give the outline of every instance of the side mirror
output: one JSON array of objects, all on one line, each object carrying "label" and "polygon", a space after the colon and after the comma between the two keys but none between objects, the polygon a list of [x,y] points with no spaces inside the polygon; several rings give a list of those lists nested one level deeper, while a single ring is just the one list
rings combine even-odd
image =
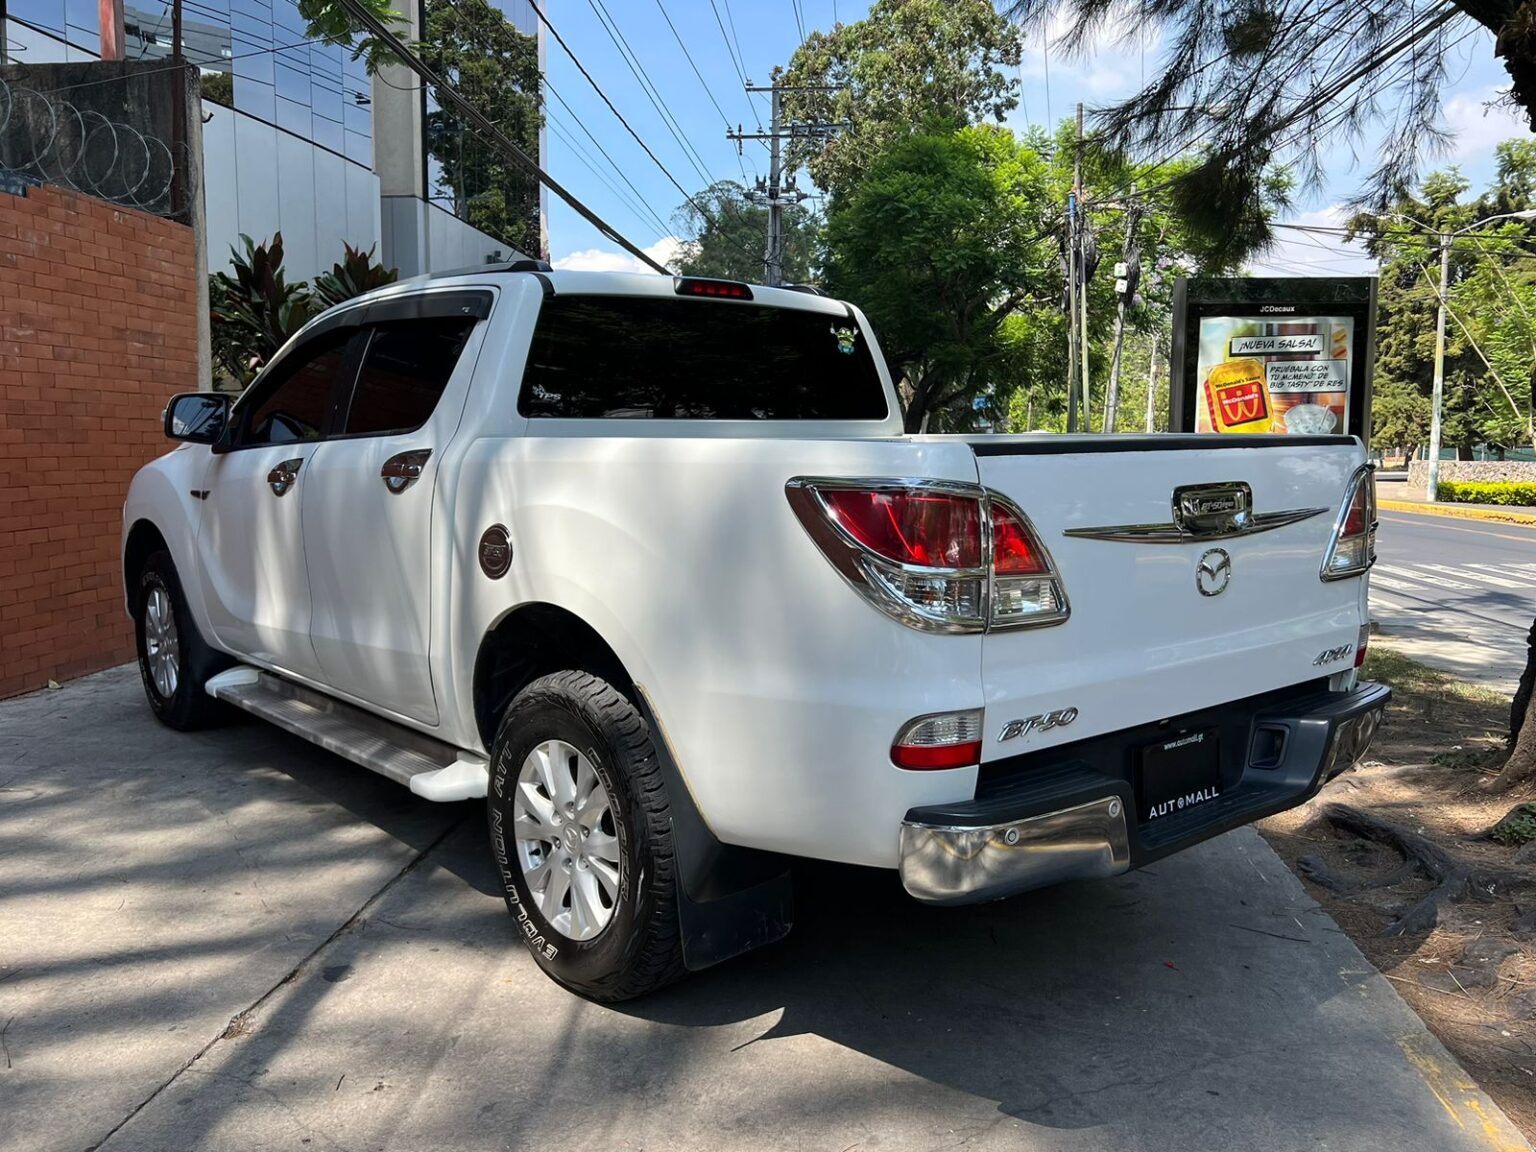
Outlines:
[{"label": "side mirror", "polygon": [[218,441],[227,427],[232,403],[232,397],[221,393],[201,392],[174,395],[166,406],[163,417],[164,433],[169,438],[193,443],[212,444]]}]

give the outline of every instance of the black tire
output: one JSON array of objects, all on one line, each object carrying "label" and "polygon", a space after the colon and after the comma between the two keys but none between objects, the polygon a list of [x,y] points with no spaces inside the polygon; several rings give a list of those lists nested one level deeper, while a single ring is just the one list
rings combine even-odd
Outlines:
[{"label": "black tire", "polygon": [[[540,678],[523,689],[508,707],[492,745],[487,807],[491,844],[508,905],[526,945],[543,971],[566,988],[599,1002],[616,1002],[644,995],[675,981],[685,973],[677,910],[670,812],[665,786],[647,724],[632,703],[605,681],[585,672],[565,671]],[[523,764],[533,750],[550,739],[563,741],[585,756],[608,794],[619,848],[619,884],[610,919],[596,935],[584,940],[570,938],[545,918],[523,872],[514,835],[513,796]]]},{"label": "black tire", "polygon": [[[149,555],[139,573],[133,612],[139,670],[149,704],[156,717],[171,728],[184,731],[210,726],[223,719],[228,712],[220,702],[207,695],[204,689],[208,678],[231,662],[212,651],[202,639],[188,609],[176,569],[169,552],[162,550]],[[177,667],[174,688],[167,694],[156,682],[148,649],[147,619],[150,597],[157,592],[163,592],[170,604],[174,621]]]}]

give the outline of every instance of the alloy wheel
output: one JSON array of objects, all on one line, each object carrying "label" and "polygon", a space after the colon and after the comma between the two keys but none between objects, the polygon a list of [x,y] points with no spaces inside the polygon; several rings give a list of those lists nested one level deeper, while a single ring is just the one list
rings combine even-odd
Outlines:
[{"label": "alloy wheel", "polygon": [[514,832],[518,863],[542,915],[556,931],[573,940],[588,940],[600,934],[613,917],[620,889],[620,848],[610,797],[586,755],[562,740],[547,740],[530,751],[521,766],[513,798]]}]

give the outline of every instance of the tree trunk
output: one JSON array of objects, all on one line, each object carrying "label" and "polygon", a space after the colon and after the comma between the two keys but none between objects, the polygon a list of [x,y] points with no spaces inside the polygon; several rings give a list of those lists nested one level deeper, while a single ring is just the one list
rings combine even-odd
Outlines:
[{"label": "tree trunk", "polygon": [[1531,707],[1533,688],[1536,684],[1536,621],[1527,637],[1528,656],[1511,709],[1510,754],[1499,774],[1490,785],[1491,790],[1498,792],[1507,791],[1536,778],[1536,708]]},{"label": "tree trunk", "polygon": [[1512,703],[1510,721],[1510,729],[1507,740],[1507,746],[1512,752],[1516,744],[1522,727],[1527,717],[1533,693],[1536,688],[1536,621],[1534,621],[1527,638],[1528,654]]}]

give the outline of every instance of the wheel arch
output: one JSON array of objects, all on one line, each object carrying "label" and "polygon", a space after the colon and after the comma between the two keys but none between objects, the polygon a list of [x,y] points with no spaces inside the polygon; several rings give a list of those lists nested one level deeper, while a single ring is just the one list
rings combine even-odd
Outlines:
[{"label": "wheel arch", "polygon": [[137,578],[149,556],[158,551],[172,551],[163,534],[155,523],[147,518],[140,518],[133,523],[125,537],[123,552],[123,583],[124,601],[130,615],[135,611],[134,591],[137,586]]},{"label": "wheel arch", "polygon": [[548,602],[538,601],[518,605],[499,618],[482,637],[475,661],[472,686],[475,725],[486,749],[490,748],[503,712],[517,692],[538,677],[557,671],[578,670],[597,675],[633,702],[639,702],[634,680],[621,658],[595,627],[570,610]]}]

